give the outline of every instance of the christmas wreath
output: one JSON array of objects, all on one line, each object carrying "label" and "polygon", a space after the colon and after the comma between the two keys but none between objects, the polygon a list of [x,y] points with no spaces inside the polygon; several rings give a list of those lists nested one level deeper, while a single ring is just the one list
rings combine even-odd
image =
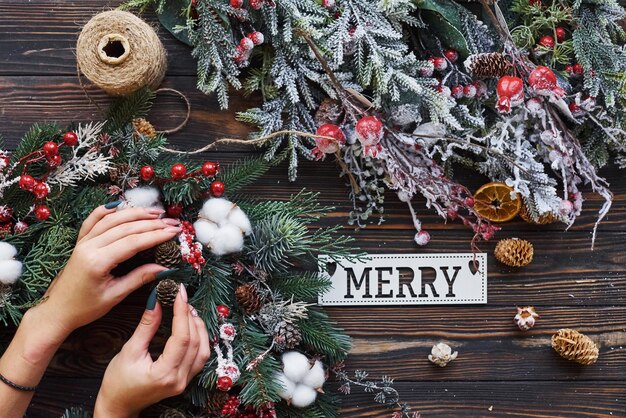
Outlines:
[{"label": "christmas wreath", "polygon": [[[610,209],[613,194],[597,171],[611,160],[623,167],[626,142],[624,103],[626,96],[625,10],[614,0],[508,0],[461,4],[452,0],[212,0],[129,0],[125,6],[144,8],[154,4],[161,22],[179,38],[193,47],[192,54],[198,61],[198,89],[215,94],[223,109],[228,107],[229,88],[263,96],[263,105],[238,114],[240,120],[259,126],[250,143],[265,146],[265,160],[289,160],[289,179],[296,179],[299,159],[335,158],[348,182],[353,207],[348,223],[363,227],[372,214],[383,213],[385,187],[397,192],[400,199],[408,204],[417,230],[415,241],[420,245],[430,241],[411,207],[411,200],[419,195],[445,219],[459,219],[474,230],[476,240],[489,239],[498,228],[490,223],[512,219],[519,213],[531,223],[558,221],[571,225],[582,210],[581,186],[588,185],[606,201],[599,212],[598,223]],[[493,181],[478,197],[453,179],[453,168],[459,164],[471,167]]]},{"label": "christmas wreath", "polygon": [[[157,284],[157,295],[164,307],[171,303],[179,286],[173,280],[184,283],[194,292],[189,301],[197,307],[212,337],[213,355],[184,398],[176,400],[175,406],[185,411],[201,412],[205,416],[256,416],[331,417],[336,415],[336,397],[323,389],[330,367],[340,364],[350,350],[350,340],[316,304],[318,295],[330,287],[330,276],[318,273],[319,257],[357,259],[363,256],[350,247],[351,239],[337,234],[339,227],[312,228],[314,222],[333,209],[319,204],[314,193],[301,191],[286,201],[259,201],[237,192],[263,174],[270,166],[263,158],[247,159],[222,168],[217,162],[186,160],[161,152],[167,140],[144,118],[155,95],[146,89],[113,103],[107,122],[81,124],[62,129],[53,125],[33,125],[13,152],[1,153],[0,198],[2,241],[0,245],[0,321],[18,323],[24,310],[39,302],[49,283],[63,267],[72,252],[80,224],[95,207],[112,200],[121,200],[118,211],[133,206],[163,208],[170,217],[182,219],[183,231],[174,241],[165,242],[117,267],[121,272],[139,263],[155,261],[178,272]],[[87,416],[81,410],[68,410],[66,417]]]}]

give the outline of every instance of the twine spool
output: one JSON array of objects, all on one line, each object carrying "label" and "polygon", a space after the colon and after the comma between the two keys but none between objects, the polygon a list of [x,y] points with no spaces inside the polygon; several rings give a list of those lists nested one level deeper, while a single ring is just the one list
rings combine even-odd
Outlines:
[{"label": "twine spool", "polygon": [[84,26],[78,38],[77,45],[77,65],[79,70],[93,83],[111,95],[127,95],[146,86],[154,89],[158,87],[163,79],[167,67],[166,52],[155,31],[145,22],[131,13],[117,10],[113,10],[97,14]]}]

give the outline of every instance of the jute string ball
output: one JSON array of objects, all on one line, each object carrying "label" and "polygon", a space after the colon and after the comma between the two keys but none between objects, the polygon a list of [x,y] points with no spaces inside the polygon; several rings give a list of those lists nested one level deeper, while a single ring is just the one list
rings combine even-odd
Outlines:
[{"label": "jute string ball", "polygon": [[126,95],[136,91],[143,87],[147,86],[154,89],[158,87],[163,79],[167,67],[166,52],[155,31],[145,22],[131,13],[117,10],[113,10],[97,14],[84,26],[78,38],[76,51],[78,68],[91,82],[111,95]]}]

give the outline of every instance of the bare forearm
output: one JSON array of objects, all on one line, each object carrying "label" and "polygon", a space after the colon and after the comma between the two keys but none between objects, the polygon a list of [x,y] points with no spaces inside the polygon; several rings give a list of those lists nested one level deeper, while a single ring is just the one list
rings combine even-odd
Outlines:
[{"label": "bare forearm", "polygon": [[[11,343],[0,360],[0,374],[10,381],[21,386],[33,387],[38,385],[50,361],[60,345],[66,337],[67,333],[50,325],[50,317],[46,318],[46,308],[40,305],[26,313]],[[3,416],[9,418],[22,418],[35,392],[24,391],[13,388],[5,383],[0,382],[0,403],[3,407]]]}]

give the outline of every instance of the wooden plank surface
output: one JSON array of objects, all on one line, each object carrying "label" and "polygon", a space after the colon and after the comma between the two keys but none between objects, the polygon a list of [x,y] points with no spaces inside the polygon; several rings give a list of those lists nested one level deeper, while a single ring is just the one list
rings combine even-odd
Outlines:
[{"label": "wooden plank surface", "polygon": [[[567,233],[561,225],[531,226],[519,221],[507,224],[500,237],[517,236],[531,240],[535,246],[535,261],[525,269],[509,269],[489,258],[489,302],[486,306],[329,308],[330,315],[354,338],[355,345],[346,365],[350,371],[365,368],[374,376],[390,375],[396,378],[402,398],[427,417],[485,416],[556,417],[626,417],[626,296],[626,186],[622,172],[610,167],[601,171],[611,183],[616,198],[611,212],[600,228],[595,251],[590,251],[590,233],[602,200],[588,192],[585,212]],[[89,101],[77,80],[73,48],[80,25],[96,12],[115,5],[119,1],[73,0],[0,0],[0,129],[8,146],[12,148],[31,123],[45,120],[63,123],[101,118],[101,111]],[[51,366],[28,414],[32,417],[56,417],[65,407],[75,405],[92,406],[103,371],[135,327],[148,294],[145,288],[132,295],[106,317],[74,333],[62,347]],[[170,137],[173,145],[182,149],[198,148],[220,137],[245,137],[248,127],[234,120],[234,112],[248,108],[255,100],[234,95],[230,111],[220,111],[215,100],[195,90],[195,67],[188,48],[159,28],[168,52],[169,67],[164,86],[181,90],[192,102],[191,121],[185,130]],[[345,230],[357,239],[355,246],[372,253],[443,252],[468,252],[471,233],[458,223],[445,224],[417,198],[414,206],[433,238],[429,247],[417,249],[412,241],[412,225],[405,206],[388,192],[385,222],[359,231]],[[345,186],[331,160],[323,163],[303,162],[297,183],[288,183],[283,166],[274,169],[248,192],[269,199],[286,199],[302,187],[319,192],[323,203],[336,206],[336,210],[319,225],[344,224],[350,207]],[[561,327],[578,328],[600,344],[600,359],[596,365],[584,368],[562,360],[549,347],[549,336]],[[343,417],[388,417],[391,413],[371,401],[372,396],[356,393],[344,399]],[[164,128],[175,126],[184,114],[182,103],[175,97],[161,96],[152,117]],[[516,305],[534,304],[542,315],[535,330],[522,335],[512,323]],[[443,370],[425,360],[433,343],[444,340],[459,351],[459,358]],[[201,157],[227,163],[253,152],[244,147],[227,147]],[[88,97],[105,108],[108,99],[96,89],[87,85]],[[471,173],[461,173],[461,180],[475,189],[485,180]],[[0,330],[0,339],[4,344],[11,338],[11,330]],[[481,249],[491,252],[495,243],[484,243]],[[147,14],[148,21],[158,27],[153,15]],[[157,410],[145,415],[158,416]]]}]

